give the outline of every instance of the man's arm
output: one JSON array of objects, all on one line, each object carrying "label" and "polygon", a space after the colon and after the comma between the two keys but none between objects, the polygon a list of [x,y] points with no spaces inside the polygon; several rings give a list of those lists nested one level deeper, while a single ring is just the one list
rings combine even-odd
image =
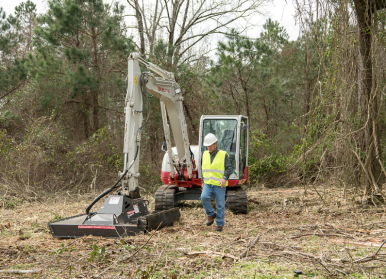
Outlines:
[{"label": "man's arm", "polygon": [[223,178],[221,180],[221,186],[222,188],[225,187],[226,182],[229,178],[233,171],[233,167],[230,161],[229,156],[230,155],[226,154],[224,162],[224,167],[225,169]]},{"label": "man's arm", "polygon": [[228,153],[225,157],[224,166],[225,170],[223,178],[226,180],[228,180],[230,176],[233,172],[233,167],[230,161]]}]

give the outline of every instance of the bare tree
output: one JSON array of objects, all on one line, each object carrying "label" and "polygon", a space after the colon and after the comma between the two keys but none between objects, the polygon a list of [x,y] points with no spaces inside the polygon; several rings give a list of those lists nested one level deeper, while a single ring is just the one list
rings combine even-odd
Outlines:
[{"label": "bare tree", "polygon": [[[189,55],[189,50],[198,46],[201,41],[209,35],[219,33],[225,33],[227,29],[232,24],[240,22],[249,23],[252,16],[259,12],[265,0],[226,0],[222,1],[202,0],[155,0],[146,6],[144,0],[126,0],[134,12],[131,16],[135,17],[138,23],[137,27],[139,32],[141,52],[152,51],[155,43],[160,39],[164,39],[168,42],[167,59],[167,63],[168,67],[176,67],[180,62],[190,61],[198,58],[196,51]],[[166,38],[160,37],[156,37],[157,31],[166,31]],[[147,49],[144,48],[147,42]]]}]

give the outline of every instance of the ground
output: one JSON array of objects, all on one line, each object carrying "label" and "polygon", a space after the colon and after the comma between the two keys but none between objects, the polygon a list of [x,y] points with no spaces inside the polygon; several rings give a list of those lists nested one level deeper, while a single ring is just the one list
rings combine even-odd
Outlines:
[{"label": "ground", "polygon": [[[70,240],[53,238],[47,228],[48,221],[81,214],[97,194],[78,195],[65,191],[53,197],[47,196],[34,200],[24,200],[4,195],[1,200],[0,217],[0,278],[31,278],[35,277],[54,278],[294,278],[329,278],[334,277],[357,278],[386,278],[386,244],[386,211],[384,205],[377,205],[358,199],[352,199],[349,190],[326,184],[296,187],[289,189],[267,189],[262,186],[248,190],[248,215],[235,215],[227,210],[224,231],[220,233],[214,232],[215,226],[207,227],[204,211],[199,201],[183,203],[181,207],[181,219],[173,226],[154,232],[116,240],[97,238],[89,236]],[[32,271],[36,273],[21,274],[4,271]],[[152,195],[148,194],[150,208],[154,207]]]}]

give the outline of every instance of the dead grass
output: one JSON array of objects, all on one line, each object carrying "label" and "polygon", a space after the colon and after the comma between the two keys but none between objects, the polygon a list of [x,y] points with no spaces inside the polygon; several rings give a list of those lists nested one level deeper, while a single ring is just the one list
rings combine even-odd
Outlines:
[{"label": "dead grass", "polygon": [[[61,193],[54,197],[47,196],[36,201],[18,201],[12,206],[1,206],[0,211],[0,270],[35,270],[39,272],[35,274],[20,274],[0,273],[1,278],[29,277],[62,278],[285,278],[293,278],[295,270],[300,270],[303,278],[326,278],[344,276],[348,278],[385,278],[386,245],[379,249],[386,239],[386,214],[385,207],[376,207],[348,200],[350,193],[334,186],[323,185],[317,189],[308,189],[305,193],[304,188],[278,189],[271,190],[258,188],[248,192],[249,204],[249,215],[233,215],[230,211],[226,211],[226,224],[222,233],[215,233],[214,228],[205,226],[205,216],[200,202],[185,202],[181,209],[182,219],[173,227],[164,228],[157,232],[119,240],[112,240],[90,237],[86,237],[73,240],[56,239],[52,237],[47,228],[47,222],[56,218],[68,217],[82,213],[95,195],[77,195],[69,193]],[[148,196],[151,201],[150,208],[154,207],[152,197]]]}]

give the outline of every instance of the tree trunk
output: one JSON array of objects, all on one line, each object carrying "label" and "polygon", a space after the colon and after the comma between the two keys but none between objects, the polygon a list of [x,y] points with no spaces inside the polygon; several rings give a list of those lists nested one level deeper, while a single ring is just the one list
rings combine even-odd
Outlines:
[{"label": "tree trunk", "polygon": [[136,16],[135,14],[138,24],[138,29],[140,40],[140,51],[143,57],[145,57],[145,46],[144,33],[143,20],[142,15],[139,8],[138,0],[137,0],[133,2],[135,3],[135,4]]},{"label": "tree trunk", "polygon": [[384,179],[384,177],[381,171],[380,160],[380,151],[377,114],[378,108],[378,103],[377,92],[373,88],[372,55],[372,34],[373,31],[371,2],[362,0],[354,0],[354,4],[356,13],[359,30],[359,43],[360,55],[362,60],[363,66],[362,72],[359,76],[363,78],[362,86],[363,85],[364,108],[362,112],[366,120],[365,135],[365,151],[366,156],[364,166],[367,173],[366,194],[371,194],[378,191],[378,189]]},{"label": "tree trunk", "polygon": [[172,14],[167,16],[169,16],[169,39],[168,44],[169,42],[168,49],[168,55],[167,60],[168,58],[167,66],[169,67],[168,71],[172,71],[173,67],[173,56],[175,47],[174,44],[175,29],[177,21],[179,6],[179,1],[177,0],[172,2]]},{"label": "tree trunk", "polygon": [[308,38],[306,38],[305,45],[305,65],[304,70],[305,74],[304,103],[305,116],[304,123],[304,133],[306,133],[307,129],[308,122],[310,109],[311,95],[311,83],[309,75],[309,70],[308,63],[309,65],[308,48]]},{"label": "tree trunk", "polygon": [[89,120],[88,116],[89,104],[87,99],[87,95],[84,95],[83,100],[84,98],[84,103],[82,108],[81,109],[81,113],[83,120],[84,131],[84,135],[85,139],[88,139],[90,135],[89,132]]},{"label": "tree trunk", "polygon": [[[96,132],[99,128],[99,95],[99,89],[98,91],[99,86],[98,84],[94,86],[98,89],[93,89],[91,90],[92,94],[93,116],[93,124],[94,132]],[[99,79],[100,79],[99,69],[98,60],[98,52],[96,38],[96,34],[95,29],[96,28],[92,27],[92,35],[93,45],[94,51],[93,49],[94,57],[94,68]]]},{"label": "tree trunk", "polygon": [[232,85],[230,83],[229,88],[229,92],[231,93],[232,99],[236,107],[237,113],[239,116],[241,113],[241,111],[240,106],[238,100],[235,96],[234,94]]},{"label": "tree trunk", "polygon": [[176,42],[175,43],[176,48],[174,54],[174,67],[178,67],[177,66],[180,56],[181,43],[180,42],[183,36],[183,33],[187,30],[185,30],[189,8],[190,0],[187,0],[185,8],[185,10],[182,25],[181,27],[179,36]]},{"label": "tree trunk", "polygon": [[[154,46],[154,42],[156,35],[157,26],[159,25],[159,21],[161,17],[161,15],[160,14],[157,20],[158,10],[158,8],[159,0],[156,0],[155,8],[152,26],[150,31],[147,28],[148,39],[149,43],[150,53],[154,52],[153,51]],[[162,9],[161,10],[162,12]]]}]

